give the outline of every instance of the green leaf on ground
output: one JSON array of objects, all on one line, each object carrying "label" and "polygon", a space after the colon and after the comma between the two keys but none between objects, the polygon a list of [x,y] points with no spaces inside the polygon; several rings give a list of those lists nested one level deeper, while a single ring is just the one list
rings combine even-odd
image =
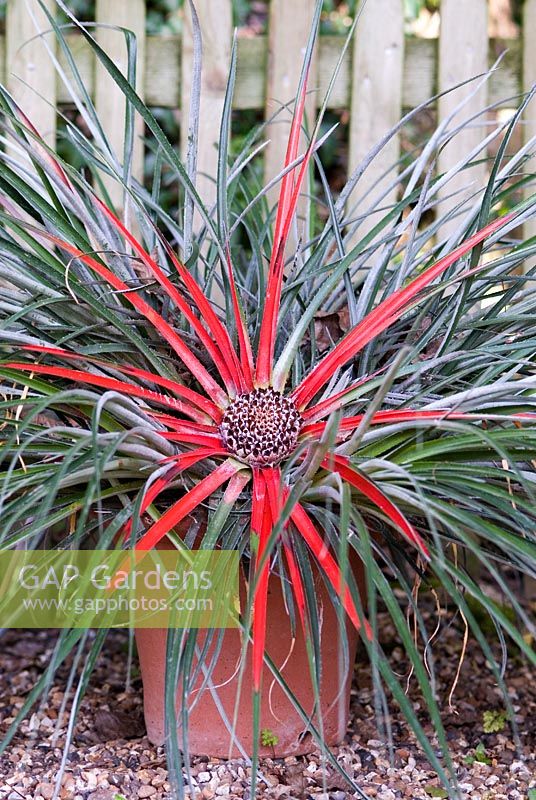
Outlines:
[{"label": "green leaf on ground", "polygon": [[425,789],[426,793],[435,798],[448,798],[448,791],[442,787],[436,786],[426,786]]},{"label": "green leaf on ground", "polygon": [[464,760],[466,765],[471,766],[476,762],[491,765],[491,760],[487,754],[485,747],[483,743],[479,743],[472,754],[468,755]]},{"label": "green leaf on ground", "polygon": [[483,712],[483,729],[484,733],[495,733],[502,732],[506,725],[506,715],[504,711],[491,710]]}]

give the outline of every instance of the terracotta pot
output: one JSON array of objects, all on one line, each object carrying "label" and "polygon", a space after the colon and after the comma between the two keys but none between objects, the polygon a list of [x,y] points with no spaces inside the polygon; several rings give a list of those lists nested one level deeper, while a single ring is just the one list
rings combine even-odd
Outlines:
[{"label": "terracotta pot", "polygon": [[[336,745],[343,740],[348,723],[350,688],[358,637],[352,626],[347,626],[350,665],[345,674],[341,633],[337,615],[321,575],[316,573],[317,599],[322,618],[321,641],[321,673],[320,694],[324,739],[328,745]],[[249,647],[239,703],[234,742],[209,689],[205,689],[199,697],[193,691],[196,701],[189,715],[188,737],[190,753],[222,757],[239,757],[253,752],[252,695],[250,681],[251,667]],[[304,637],[300,629],[293,644],[289,618],[285,607],[280,579],[275,575],[270,578],[266,646],[267,652],[308,714],[313,713],[314,695]],[[281,756],[303,754],[316,750],[316,741],[268,668],[264,666],[260,730],[267,729],[278,738],[275,747],[260,747],[260,754]],[[163,744],[165,739],[164,698],[167,629],[137,629],[136,634],[144,691],[144,711],[148,737],[155,744]],[[238,689],[238,672],[242,648],[240,631],[225,630],[221,651],[212,674],[212,680],[229,721],[233,720]],[[359,567],[355,572],[358,585],[363,594],[363,571]],[[198,642],[203,642],[203,631],[199,631]],[[313,724],[318,728],[318,716],[314,715]],[[245,593],[245,583],[242,579],[241,594]],[[235,744],[238,739],[243,752]]]}]

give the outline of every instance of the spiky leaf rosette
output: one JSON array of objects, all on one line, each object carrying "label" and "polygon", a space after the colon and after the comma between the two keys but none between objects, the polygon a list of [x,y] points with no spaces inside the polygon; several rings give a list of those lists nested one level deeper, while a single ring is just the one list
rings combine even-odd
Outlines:
[{"label": "spiky leaf rosette", "polygon": [[[82,26],[78,30],[145,122],[158,156],[151,193],[131,180],[113,156],[61,30],[55,30],[75,77],[71,88],[93,138],[68,125],[66,135],[88,165],[83,176],[50,151],[9,95],[1,92],[6,136],[17,148],[1,152],[0,308],[5,356],[3,362],[2,545],[35,547],[53,527],[70,531],[65,544],[79,544],[95,533],[102,547],[119,535],[140,551],[149,550],[201,507],[210,515],[204,545],[238,548],[254,565],[243,621],[251,633],[254,693],[260,693],[264,662],[268,574],[276,563],[297,623],[302,625],[311,646],[311,674],[318,659],[318,611],[304,552],[318,565],[338,605],[363,635],[381,694],[388,686],[443,780],[449,781],[378,641],[375,616],[378,600],[386,605],[406,649],[443,749],[447,751],[437,696],[421,659],[430,635],[413,593],[414,584],[440,583],[444,601],[461,610],[502,686],[499,663],[467,601],[470,595],[534,663],[535,656],[522,633],[535,627],[504,574],[504,566],[534,575],[536,564],[534,494],[534,353],[536,349],[533,271],[521,276],[515,267],[534,257],[535,243],[513,239],[513,229],[533,212],[533,200],[513,205],[521,154],[505,160],[505,149],[518,116],[494,133],[504,136],[484,193],[464,201],[447,217],[459,220],[458,231],[445,242],[437,192],[456,172],[432,180],[419,152],[400,176],[401,201],[375,214],[376,226],[363,237],[344,207],[361,174],[357,171],[337,202],[331,197],[318,159],[326,202],[314,206],[318,229],[305,231],[296,255],[291,234],[304,177],[317,156],[321,114],[303,154],[300,148],[308,73],[320,8],[318,4],[296,100],[274,223],[270,225],[265,189],[255,186],[254,160],[262,127],[233,162],[228,155],[234,60],[221,131],[217,205],[207,209],[196,192],[195,182],[132,87]],[[186,231],[158,204],[163,167],[184,191]],[[313,334],[324,313],[344,310],[351,321],[328,346]],[[125,209],[119,212],[97,195],[101,172],[114,175],[124,188]],[[362,560],[367,577],[368,620],[347,564],[350,550]],[[516,625],[485,586],[494,582],[516,613]],[[410,632],[395,586],[405,592],[417,622]],[[463,561],[464,551],[483,568],[480,582]],[[192,205],[204,224],[190,242]],[[444,128],[428,144],[427,156],[445,143]],[[114,508],[109,526],[89,513]],[[64,657],[78,637],[65,635],[58,652]],[[322,227],[321,207],[329,209]]]}]

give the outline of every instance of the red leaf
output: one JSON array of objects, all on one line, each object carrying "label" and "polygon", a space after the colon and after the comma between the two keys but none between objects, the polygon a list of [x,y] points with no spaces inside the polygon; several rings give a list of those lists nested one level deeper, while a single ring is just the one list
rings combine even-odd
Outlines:
[{"label": "red leaf", "polygon": [[400,529],[409,541],[416,545],[426,559],[430,559],[430,553],[417,531],[407,520],[402,513],[376,486],[373,482],[355,470],[346,457],[330,454],[322,461],[322,467],[329,471],[338,473],[345,480],[356,488],[386,514],[396,527]]},{"label": "red leaf", "polygon": [[[223,415],[221,410],[212,401],[184,385],[151,372],[127,365],[118,365],[90,356],[75,353],[58,348],[35,345],[23,345],[21,349],[33,352],[41,352],[56,356],[60,358],[71,360],[84,360],[103,367],[113,369],[127,375],[143,379],[169,389],[180,397],[189,401],[195,406],[201,409],[216,422],[220,422]],[[202,415],[195,414],[199,419],[203,419]]]},{"label": "red leaf", "polygon": [[223,495],[223,502],[230,505],[234,503],[239,497],[241,493],[249,481],[251,477],[249,473],[245,471],[239,472],[231,478],[227,487]]},{"label": "red leaf", "polygon": [[[59,162],[52,156],[44,143],[44,139],[36,128],[12,97],[10,97],[10,101],[13,106],[17,116],[21,119],[25,127],[32,133],[35,138],[33,142],[33,147],[37,149],[43,159],[47,161],[67,188],[73,191],[73,186]],[[30,137],[25,138],[30,139]]]},{"label": "red leaf", "polygon": [[[306,632],[306,625],[305,612],[306,602],[304,589],[301,575],[295,557],[291,542],[288,539],[286,533],[283,539],[283,546],[287,562],[292,588],[294,594],[299,615],[303,630]],[[281,472],[279,468],[265,469],[263,472],[266,482],[268,497],[268,501],[271,508],[271,512],[272,520],[278,520],[281,514],[284,496],[283,488],[281,484]]]},{"label": "red leaf", "polygon": [[[403,422],[410,420],[430,419],[435,420],[449,419],[453,420],[460,419],[481,419],[481,415],[450,411],[449,409],[441,410],[423,410],[402,409],[398,410],[387,410],[375,412],[369,423],[373,425]],[[343,418],[339,421],[338,432],[351,432],[355,430],[362,420],[364,415],[360,415]],[[307,435],[320,438],[328,422],[317,422],[303,427],[300,435]]]},{"label": "red leaf", "polygon": [[[271,379],[276,333],[282,286],[285,248],[292,219],[305,173],[311,156],[314,143],[313,139],[309,145],[297,177],[295,180],[296,167],[285,174],[281,182],[274,233],[274,240],[268,274],[266,297],[263,317],[260,332],[256,372],[256,383],[261,386],[268,385]],[[287,167],[296,160],[304,113],[307,89],[307,75],[297,101],[291,126],[284,166]]]},{"label": "red leaf", "polygon": [[168,243],[160,233],[160,239],[179,275],[200,311],[202,317],[209,327],[225,358],[231,361],[233,374],[237,383],[243,386],[247,386],[247,376],[239,362],[228,331],[214,311],[210,302],[193,277],[177,257],[169,243]]},{"label": "red leaf", "polygon": [[255,572],[255,587],[253,601],[252,654],[253,690],[258,692],[261,686],[266,637],[267,598],[269,574],[269,556],[260,567],[260,564],[266,554],[266,546],[271,534],[272,526],[272,520],[266,496],[266,485],[263,472],[254,468],[253,475],[253,491],[251,521],[252,534],[256,534],[258,538]]},{"label": "red leaf", "polygon": [[147,319],[171,346],[193,376],[203,387],[207,393],[221,408],[225,408],[228,403],[228,396],[214,380],[197,358],[171,326],[135,291],[130,288],[112,272],[98,261],[72,245],[46,231],[38,231],[41,237],[47,239],[68,252],[88,266],[115,289],[122,292],[124,297]]},{"label": "red leaf", "polygon": [[409,305],[423,289],[455,262],[496,231],[515,218],[515,211],[494,221],[473,235],[452,252],[427,269],[405,287],[398,290],[382,302],[348,333],[302,382],[293,392],[292,396],[298,408],[303,409],[317,393],[330,379],[337,370],[349,361],[371,340],[401,317]]},{"label": "red leaf", "polygon": [[193,422],[169,415],[169,414],[152,411],[147,412],[151,417],[164,424],[173,431],[189,433],[209,434],[217,434],[219,431],[219,426],[203,424],[197,422]]},{"label": "red leaf", "polygon": [[190,466],[202,458],[211,458],[221,456],[228,458],[229,456],[229,452],[220,448],[209,445],[196,448],[192,451],[189,450],[178,455],[169,456],[164,458],[159,461],[160,464],[171,463],[177,461],[178,458],[184,458],[185,468]]},{"label": "red leaf", "polygon": [[[154,276],[160,285],[164,288],[168,295],[190,323],[211,357],[221,376],[228,390],[237,389],[239,377],[236,373],[232,378],[228,365],[233,363],[231,357],[226,361],[217,344],[206,331],[201,322],[193,312],[183,296],[167,277],[155,261],[144,249],[131,233],[116,216],[96,195],[94,200],[103,213],[109,218],[133,248],[143,263]],[[211,305],[207,302],[204,307],[205,313],[205,319],[208,325],[212,320],[206,313],[206,307]],[[217,336],[221,331],[212,332]]]},{"label": "red leaf", "polygon": [[[140,508],[140,517],[160,494],[181,472],[202,460],[213,455],[212,451],[205,448],[201,448],[192,453],[185,453],[168,460],[174,462],[170,470],[153,482],[145,493]],[[125,526],[124,531],[124,537],[127,538],[130,534],[132,527],[131,519]]]},{"label": "red leaf", "polygon": [[[291,513],[291,518],[294,524],[315,556],[317,560],[340,599],[345,610],[356,629],[360,629],[362,624],[349,589],[342,576],[340,569],[325,543],[304,508],[298,503],[294,507]],[[370,626],[365,622],[365,631],[370,637]]]},{"label": "red leaf", "polygon": [[213,435],[185,431],[183,432],[175,431],[169,432],[159,432],[159,435],[166,440],[184,444],[188,444],[189,443],[204,446],[209,446],[218,447],[221,452],[225,452],[229,456],[229,452],[225,450],[221,438],[217,432]]},{"label": "red leaf", "polygon": [[251,343],[245,322],[237,290],[231,258],[228,244],[226,249],[227,261],[227,272],[231,294],[240,350],[241,365],[245,383],[245,388],[249,393],[253,388],[253,377],[254,369]]},{"label": "red leaf", "polygon": [[239,468],[236,464],[229,460],[219,466],[209,475],[204,478],[183,496],[162,515],[158,521],[154,523],[138,542],[135,547],[136,550],[150,550],[181,521],[226,481],[238,472]]},{"label": "red leaf", "polygon": [[159,404],[164,405],[188,416],[192,416],[192,406],[177,399],[142,387],[115,379],[97,375],[85,371],[23,362],[11,362],[1,365],[6,368],[65,378],[66,379],[119,392],[130,397],[135,397]]},{"label": "red leaf", "polygon": [[371,374],[364,376],[354,383],[346,387],[342,390],[306,410],[302,411],[302,415],[304,419],[313,421],[317,419],[321,419],[344,405],[345,398],[353,391],[385,371],[386,368],[382,368]]},{"label": "red leaf", "polygon": [[[306,631],[305,608],[306,603],[304,590],[300,572],[294,554],[294,552],[286,534],[283,539],[283,544],[293,591],[295,598],[303,630]],[[274,522],[280,518],[282,509],[284,495],[283,488],[281,484],[281,470],[278,468],[262,470],[265,477],[268,494],[268,501],[271,508],[271,515]],[[288,529],[288,522],[286,526]]]},{"label": "red leaf", "polygon": [[305,613],[306,601],[302,578],[294,553],[291,543],[286,538],[282,541],[285,553],[289,575],[302,627],[305,634],[306,630],[306,624]]},{"label": "red leaf", "polygon": [[[453,411],[449,409],[427,410],[400,409],[398,410],[385,410],[376,412],[370,420],[370,425],[391,424],[401,423],[414,420],[461,420],[480,421],[492,419],[501,419],[501,415],[497,415],[482,413],[468,413]],[[328,422],[317,422],[303,426],[300,435],[321,438]],[[340,422],[338,429],[339,433],[350,432],[356,429],[365,415],[361,415],[343,418]],[[532,420],[536,418],[536,414],[532,414],[528,412],[502,416],[503,420]]]}]

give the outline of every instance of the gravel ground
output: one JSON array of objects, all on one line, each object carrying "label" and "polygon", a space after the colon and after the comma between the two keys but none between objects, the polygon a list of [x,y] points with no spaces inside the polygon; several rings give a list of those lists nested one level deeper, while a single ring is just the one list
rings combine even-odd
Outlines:
[{"label": "gravel ground", "polygon": [[[450,709],[447,700],[458,666],[462,636],[454,626],[447,626],[434,646],[434,659],[438,680],[438,696],[445,711],[446,729],[463,797],[473,800],[536,800],[536,674],[513,652],[505,672],[520,735],[520,750],[516,748],[508,725],[493,733],[486,733],[485,712],[501,727],[502,697],[479,651],[469,642]],[[170,796],[164,751],[149,744],[144,734],[139,677],[135,678],[131,690],[125,691],[125,636],[114,632],[107,641],[80,712],[60,794],[62,800],[130,800],[141,798],[167,800]],[[431,769],[394,704],[391,719],[393,751],[381,740],[375,725],[369,667],[360,659],[352,699],[352,721],[345,745],[336,750],[337,758],[368,797],[381,799],[446,797],[435,772]],[[51,800],[62,753],[68,713],[62,711],[66,674],[59,673],[46,704],[28,718],[0,762],[0,800]],[[0,657],[0,729],[3,733],[49,660],[54,637],[49,631],[8,632],[3,636]],[[331,766],[326,766],[318,754],[302,758],[264,759],[258,797],[280,799],[344,800],[355,796]],[[197,798],[249,798],[249,769],[241,762],[202,757],[191,761]],[[407,675],[407,664],[387,619],[381,626],[383,643],[399,675]],[[409,680],[409,693],[423,726],[437,746],[413,680]]]}]

